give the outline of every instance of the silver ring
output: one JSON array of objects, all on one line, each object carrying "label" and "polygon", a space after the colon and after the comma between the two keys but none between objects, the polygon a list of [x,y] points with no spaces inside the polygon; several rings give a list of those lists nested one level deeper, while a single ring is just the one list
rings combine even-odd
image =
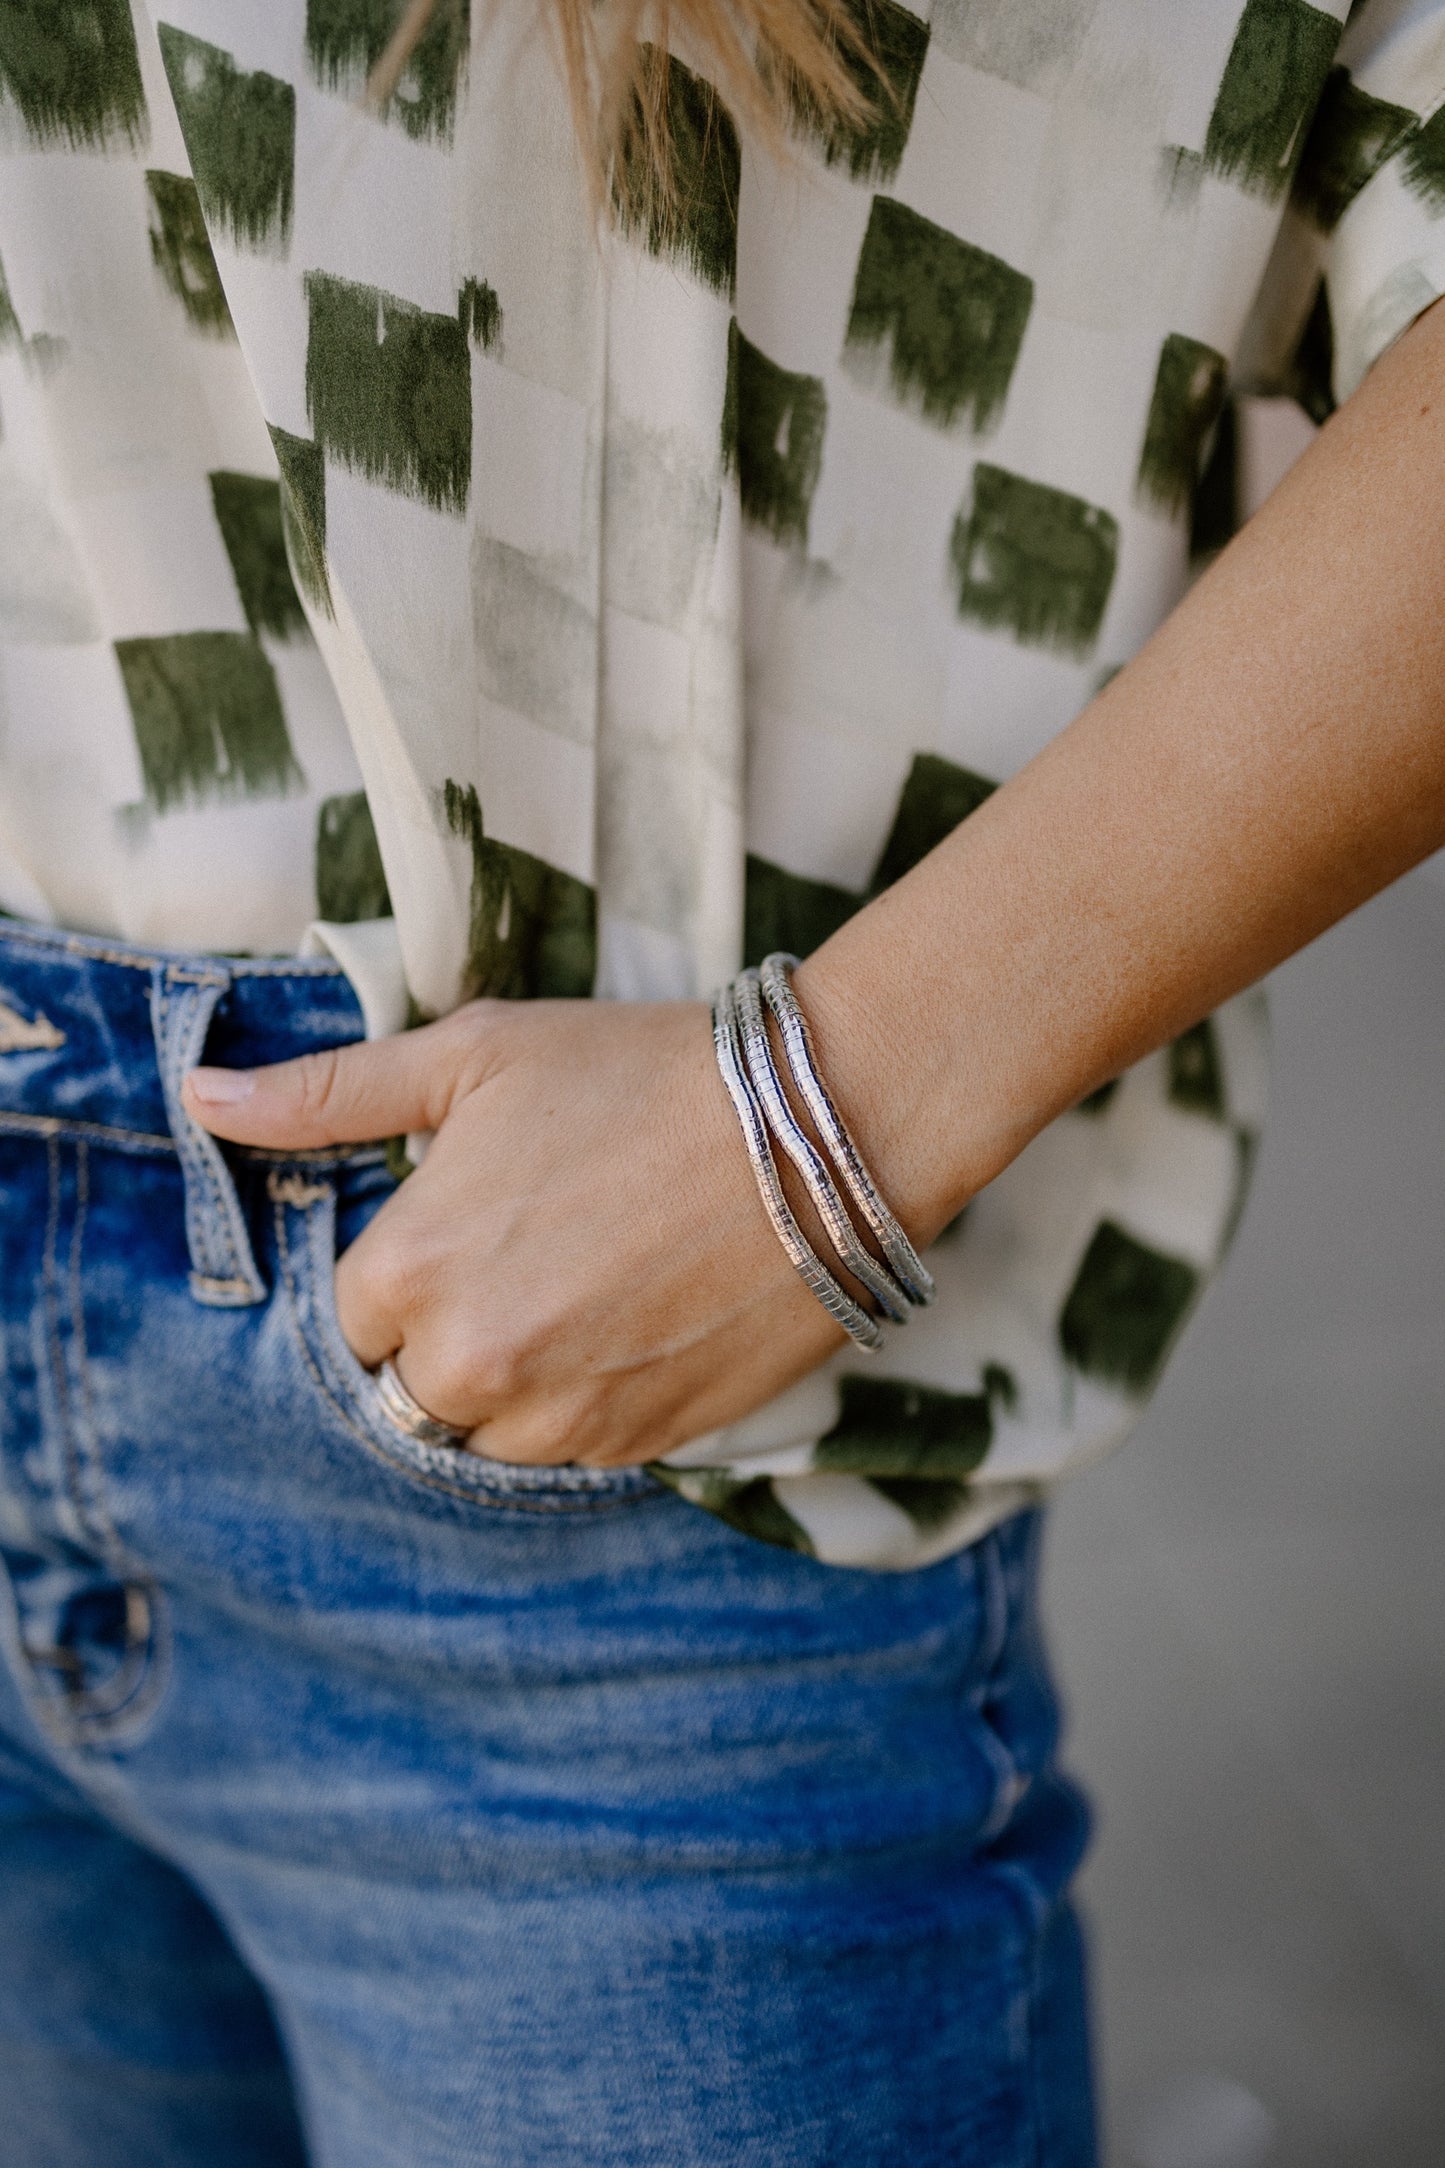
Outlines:
[{"label": "silver ring", "polygon": [[405,1433],[424,1445],[456,1448],[464,1442],[468,1433],[433,1416],[420,1405],[402,1381],[391,1360],[387,1358],[373,1373],[379,1396],[387,1416]]}]

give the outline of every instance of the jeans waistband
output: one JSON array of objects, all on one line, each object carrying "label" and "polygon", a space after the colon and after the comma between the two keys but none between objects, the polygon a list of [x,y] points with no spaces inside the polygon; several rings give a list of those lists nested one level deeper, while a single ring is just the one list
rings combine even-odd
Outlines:
[{"label": "jeans waistband", "polygon": [[[0,1111],[49,1116],[171,1139],[155,1012],[159,1001],[179,999],[187,989],[214,996],[203,1041],[206,1060],[221,1066],[256,1066],[363,1037],[361,1009],[346,974],[331,960],[226,957],[132,947],[118,941],[0,918]],[[202,1058],[199,1045],[187,1066]]]},{"label": "jeans waistband", "polygon": [[101,1133],[133,1148],[175,1149],[182,1164],[193,1290],[200,1301],[227,1306],[259,1301],[265,1295],[228,1165],[219,1146],[186,1115],[179,1095],[183,1075],[203,1058],[220,1066],[255,1066],[364,1037],[361,1008],[347,976],[330,960],[255,959],[155,950],[17,921],[0,920],[0,1128],[59,1126]]}]

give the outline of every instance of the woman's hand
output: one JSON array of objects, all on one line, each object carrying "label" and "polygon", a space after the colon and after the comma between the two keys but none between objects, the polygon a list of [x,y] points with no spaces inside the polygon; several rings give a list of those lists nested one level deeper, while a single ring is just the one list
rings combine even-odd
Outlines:
[{"label": "woman's hand", "polygon": [[[803,964],[796,985],[837,1104],[909,1234],[926,1242],[1051,1119],[1250,982],[1445,841],[1445,609],[1445,301],[1405,333],[1146,647],[1047,748]],[[252,1073],[245,1097],[214,1090],[234,1072],[196,1072],[187,1088],[190,1111],[221,1137],[287,1149],[435,1129],[428,1157],[339,1263],[342,1328],[365,1364],[391,1355],[417,1401],[508,1461],[643,1462],[743,1415],[816,1366],[843,1337],[796,1276],[769,1228],[714,1060],[701,1004],[487,1003],[408,1035]]]},{"label": "woman's hand", "polygon": [[687,1440],[737,1419],[819,1364],[844,1338],[794,1272],[768,1224],[714,1058],[706,1005],[481,1001],[423,1029],[254,1071],[198,1070],[186,1082],[188,1111],[218,1137],[274,1149],[308,1149],[423,1130],[436,1132],[424,1160],[338,1262],[336,1294],[342,1332],[367,1368],[390,1356],[409,1391],[430,1414],[469,1432],[474,1449],[506,1462],[619,1464],[657,1459]]}]

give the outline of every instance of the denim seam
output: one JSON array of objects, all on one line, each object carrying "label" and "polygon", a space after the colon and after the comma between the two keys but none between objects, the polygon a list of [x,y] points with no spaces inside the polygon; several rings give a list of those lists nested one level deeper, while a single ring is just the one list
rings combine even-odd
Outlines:
[{"label": "denim seam", "polygon": [[[156,1156],[179,1157],[174,1136],[135,1131],[108,1124],[63,1116],[40,1115],[0,1109],[0,1134],[9,1133],[41,1139],[84,1140],[91,1143]],[[386,1148],[373,1145],[339,1145],[328,1147],[286,1149],[255,1146],[236,1147],[240,1158],[262,1164],[306,1164],[320,1167],[382,1164]]]},{"label": "denim seam", "polygon": [[[103,941],[71,933],[37,934],[33,929],[5,926],[0,929],[0,945],[28,947],[40,953],[62,952],[151,974],[157,962],[185,968],[186,952],[159,950],[151,951],[119,949]],[[329,979],[346,978],[344,968],[331,959],[317,958],[283,957],[268,959],[244,958],[224,959],[229,976],[261,977],[290,976]]]},{"label": "denim seam", "polygon": [[[84,1232],[89,1208],[88,1146],[81,1142],[76,1151],[76,1210],[70,1257],[70,1312],[82,1419],[74,1426],[76,1444],[89,1474],[92,1521],[111,1569],[126,1587],[126,1658],[111,1689],[72,1697],[69,1713],[88,1727],[110,1731],[123,1715],[131,1725],[159,1698],[163,1668],[157,1661],[163,1644],[167,1645],[159,1589],[128,1552],[110,1511],[94,1418],[81,1273]],[[131,1616],[131,1592],[139,1594],[146,1611],[144,1633],[134,1632]]]},{"label": "denim seam", "polygon": [[52,1138],[47,1141],[48,1205],[42,1259],[42,1281],[45,1303],[45,1329],[65,1494],[75,1515],[79,1534],[90,1542],[99,1542],[98,1532],[90,1527],[81,1489],[74,1471],[74,1447],[69,1388],[61,1338],[57,1256],[61,1196],[59,1140]]},{"label": "denim seam", "polygon": [[[312,1381],[342,1423],[376,1461],[411,1484],[495,1511],[528,1513],[539,1516],[602,1512],[651,1502],[654,1492],[644,1488],[613,1494],[577,1490],[550,1497],[506,1493],[481,1486],[472,1487],[449,1482],[392,1453],[360,1425],[332,1387],[315,1358],[302,1320],[300,1294],[293,1250],[286,1233],[284,1204],[275,1200],[277,1248],[292,1333]],[[656,1485],[656,1496],[668,1496],[664,1486]]]},{"label": "denim seam", "polygon": [[[97,1468],[87,1435],[93,1410],[87,1372],[80,1267],[89,1202],[89,1173],[87,1147],[82,1142],[75,1147],[76,1202],[71,1234],[68,1275],[68,1307],[78,1391],[80,1420],[67,1423],[68,1445],[67,1462],[76,1512],[114,1571],[123,1572],[120,1541],[96,1480]],[[89,1484],[82,1480],[83,1469]]]},{"label": "denim seam", "polygon": [[334,1167],[385,1164],[386,1146],[375,1144],[346,1145],[339,1144],[334,1146],[289,1149],[252,1146],[237,1147],[238,1154],[246,1160],[276,1166],[299,1164],[323,1168]]},{"label": "denim seam", "polygon": [[1018,2168],[1050,2168],[1043,2154],[1043,2120],[1040,2112],[1038,2078],[1038,2007],[1041,1990],[1040,1965],[1044,1933],[1038,1907],[1020,1885],[1024,1878],[1016,1867],[989,1863],[984,1871],[1003,1892],[1014,1915],[1020,1948],[1019,1982],[1023,1990],[1023,2037],[1020,2044],[1018,2079],[1025,2123],[1025,2148],[1018,2157]]},{"label": "denim seam", "polygon": [[979,1844],[989,1844],[1003,1832],[1021,1802],[1030,1781],[1021,1774],[1017,1759],[993,1723],[990,1706],[998,1682],[1000,1665],[1009,1642],[1011,1603],[1007,1579],[995,1529],[973,1547],[983,1602],[983,1615],[980,1654],[983,1664],[978,1682],[965,1695],[974,1715],[978,1735],[995,1770],[996,1786],[992,1807],[979,1832]]},{"label": "denim seam", "polygon": [[[102,1498],[89,1502],[81,1475],[80,1444],[60,1330],[61,1309],[57,1252],[60,1214],[59,1139],[46,1140],[50,1190],[42,1269],[46,1314],[46,1331],[65,1488],[80,1533],[98,1552],[111,1571],[130,1580],[123,1548]],[[134,1662],[138,1643],[129,1636],[120,1674],[123,1690],[117,1700],[91,1695],[52,1695],[37,1690],[36,1667],[21,1636],[20,1646],[26,1658],[31,1700],[48,1735],[77,1741],[86,1729],[108,1734],[123,1713],[131,1724],[150,1711],[164,1678],[156,1675],[151,1694],[144,1693],[148,1678],[164,1668],[147,1657],[158,1657],[168,1641],[154,1586],[137,1575],[147,1606],[146,1648]],[[67,1275],[71,1328],[76,1331],[79,1245],[88,1201],[88,1180],[82,1173],[83,1151],[77,1160],[77,1205]],[[82,1362],[82,1389],[89,1395]],[[83,1326],[78,1345],[84,1350]]]},{"label": "denim seam", "polygon": [[57,1116],[26,1114],[9,1110],[0,1110],[0,1131],[40,1138],[84,1138],[91,1142],[111,1144],[120,1149],[157,1154],[178,1155],[174,1137],[129,1130],[100,1123]]}]

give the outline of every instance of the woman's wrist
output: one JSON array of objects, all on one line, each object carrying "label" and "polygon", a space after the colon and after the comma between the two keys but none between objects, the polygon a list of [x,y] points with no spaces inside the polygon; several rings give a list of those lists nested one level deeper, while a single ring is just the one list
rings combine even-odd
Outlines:
[{"label": "woman's wrist", "polygon": [[985,1019],[964,1014],[951,989],[940,994],[925,951],[911,936],[904,899],[882,898],[797,968],[794,986],[811,1031],[821,1074],[888,1202],[914,1241],[929,1242],[1012,1158],[1031,1134],[1007,1096],[1007,1065],[997,1057],[987,1059]]}]

